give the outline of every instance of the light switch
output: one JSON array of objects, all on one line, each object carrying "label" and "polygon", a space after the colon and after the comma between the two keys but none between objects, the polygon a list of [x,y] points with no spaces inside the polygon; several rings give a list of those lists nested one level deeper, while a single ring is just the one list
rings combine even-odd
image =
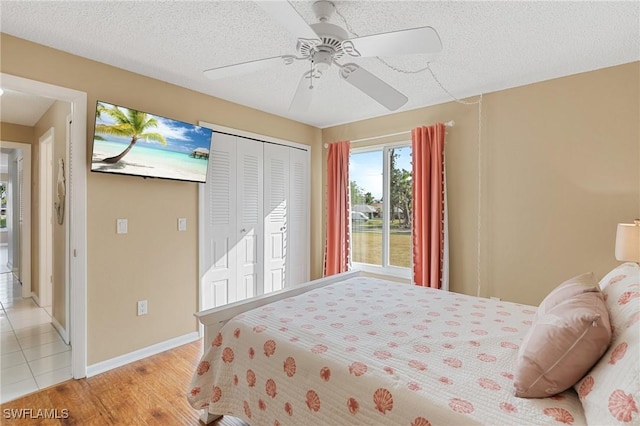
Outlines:
[{"label": "light switch", "polygon": [[127,219],[117,219],[117,233],[120,234],[126,234],[128,231],[128,223]]},{"label": "light switch", "polygon": [[178,231],[186,231],[187,229],[187,219],[185,218],[178,218]]}]

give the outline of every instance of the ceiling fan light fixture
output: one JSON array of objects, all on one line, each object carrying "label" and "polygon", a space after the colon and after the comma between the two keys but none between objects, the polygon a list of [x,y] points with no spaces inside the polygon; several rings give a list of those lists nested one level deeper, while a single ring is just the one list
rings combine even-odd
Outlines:
[{"label": "ceiling fan light fixture", "polygon": [[330,66],[330,64],[322,62],[317,64],[316,65],[316,70],[321,73],[322,73],[328,70]]},{"label": "ceiling fan light fixture", "polygon": [[328,70],[333,60],[333,52],[328,50],[321,49],[315,52],[312,57],[312,62],[315,68],[318,72],[322,73]]}]

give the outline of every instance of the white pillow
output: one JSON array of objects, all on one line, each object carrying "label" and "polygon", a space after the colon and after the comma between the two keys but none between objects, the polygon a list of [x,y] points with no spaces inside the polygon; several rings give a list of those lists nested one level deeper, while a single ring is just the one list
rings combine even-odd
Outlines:
[{"label": "white pillow", "polygon": [[587,375],[574,386],[582,402],[587,422],[594,425],[631,424],[640,424],[640,283],[640,266],[634,263],[626,263],[614,269],[601,280],[600,286],[605,297],[613,331],[613,338],[609,349]]}]

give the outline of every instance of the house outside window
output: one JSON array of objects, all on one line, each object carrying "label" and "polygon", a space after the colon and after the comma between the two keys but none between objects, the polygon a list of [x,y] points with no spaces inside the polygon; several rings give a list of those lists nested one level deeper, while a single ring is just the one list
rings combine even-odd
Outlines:
[{"label": "house outside window", "polygon": [[355,148],[351,150],[349,170],[350,179],[351,239],[351,261],[353,268],[375,273],[390,274],[410,278],[412,261],[411,238],[411,218],[412,198],[411,145],[407,142],[402,144],[385,145],[363,148]]}]

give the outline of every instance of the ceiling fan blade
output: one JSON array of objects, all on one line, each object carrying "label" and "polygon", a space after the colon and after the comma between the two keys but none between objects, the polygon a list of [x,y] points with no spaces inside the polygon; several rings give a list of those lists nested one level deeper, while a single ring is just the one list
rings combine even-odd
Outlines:
[{"label": "ceiling fan blade", "polygon": [[255,2],[259,6],[293,35],[297,38],[318,39],[318,36],[309,25],[289,2],[285,0],[277,1],[261,1],[259,0]]},{"label": "ceiling fan blade", "polygon": [[373,56],[388,56],[429,53],[439,53],[442,49],[442,44],[438,33],[431,27],[422,27],[385,33],[377,34],[343,41],[342,46],[346,53],[352,56],[372,57]]},{"label": "ceiling fan blade", "polygon": [[392,111],[396,110],[407,103],[408,99],[405,95],[371,73],[355,64],[345,64],[340,71],[340,76],[345,80],[357,88],[388,109]]},{"label": "ceiling fan blade", "polygon": [[279,64],[286,64],[287,62],[286,58],[281,56],[251,61],[242,63],[209,69],[204,71],[204,75],[209,78],[214,80],[239,75],[246,74],[272,67]]},{"label": "ceiling fan blade", "polygon": [[308,71],[304,73],[299,83],[298,87],[290,105],[289,110],[292,111],[304,112],[308,111],[312,98],[316,86],[313,85],[313,71]]}]

